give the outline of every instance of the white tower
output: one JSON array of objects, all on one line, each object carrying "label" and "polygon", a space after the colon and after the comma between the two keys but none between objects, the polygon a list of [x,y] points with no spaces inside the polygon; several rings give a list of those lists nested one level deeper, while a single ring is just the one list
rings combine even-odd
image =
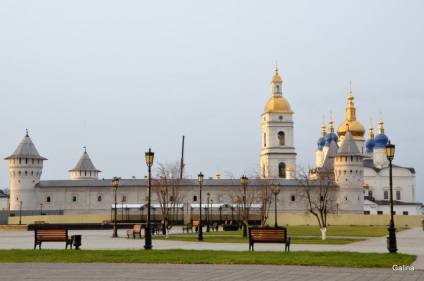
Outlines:
[{"label": "white tower", "polygon": [[22,202],[22,210],[36,210],[35,190],[34,188],[37,183],[39,183],[42,172],[43,165],[43,161],[48,159],[40,156],[27,132],[25,136],[16,149],[13,154],[4,159],[9,161],[10,189],[10,210],[20,210],[20,202]]},{"label": "white tower", "polygon": [[79,161],[74,169],[68,171],[71,173],[71,179],[74,180],[98,180],[98,175],[101,171],[96,169],[86,151],[86,149],[84,146],[84,152]]},{"label": "white tower", "polygon": [[349,130],[345,133],[343,141],[335,157],[334,166],[335,179],[340,188],[338,195],[339,213],[350,213],[363,214],[364,203],[363,196],[363,174],[364,170],[363,159],[366,156],[360,152],[353,137]]},{"label": "white tower", "polygon": [[266,178],[288,178],[288,170],[291,175],[295,174],[296,162],[296,155],[294,145],[294,129],[292,117],[293,113],[287,100],[282,95],[282,80],[278,73],[278,68],[276,67],[274,76],[271,82],[271,97],[267,103],[262,117],[262,146],[260,159],[261,177]]}]

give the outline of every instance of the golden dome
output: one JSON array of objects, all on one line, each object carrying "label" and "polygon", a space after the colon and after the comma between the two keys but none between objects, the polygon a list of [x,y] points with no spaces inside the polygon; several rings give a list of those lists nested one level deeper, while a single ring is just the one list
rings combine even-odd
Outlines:
[{"label": "golden dome", "polygon": [[293,113],[288,102],[284,97],[280,96],[272,96],[267,103],[264,110],[264,113],[273,112],[289,113]]},{"label": "golden dome", "polygon": [[276,65],[275,70],[275,74],[271,82],[272,83],[282,83],[283,81],[281,77],[279,76],[278,72],[278,68]]},{"label": "golden dome", "polygon": [[356,140],[364,140],[365,130],[364,126],[358,121],[356,119],[356,109],[353,102],[354,98],[352,94],[352,91],[349,92],[348,101],[348,105],[346,109],[346,119],[338,128],[337,133],[340,139],[343,139],[347,131],[350,131],[355,141]]},{"label": "golden dome", "polygon": [[369,187],[369,185],[364,182],[363,185],[363,189],[368,189]]},{"label": "golden dome", "polygon": [[294,168],[290,165],[289,165],[286,170],[289,171],[294,171]]}]

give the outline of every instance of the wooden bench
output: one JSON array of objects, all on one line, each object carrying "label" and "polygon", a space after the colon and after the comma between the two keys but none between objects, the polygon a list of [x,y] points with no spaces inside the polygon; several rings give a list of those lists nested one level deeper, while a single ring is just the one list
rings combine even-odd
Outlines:
[{"label": "wooden bench", "polygon": [[249,228],[249,251],[251,250],[254,251],[254,243],[280,243],[285,244],[285,251],[290,251],[290,242],[291,238],[289,236],[287,239],[287,232],[286,228]]},{"label": "wooden bench", "polygon": [[68,245],[70,245],[70,249],[72,249],[72,239],[68,237],[68,230],[65,228],[61,228],[55,229],[51,228],[35,228],[34,231],[35,237],[34,248],[35,250],[37,245],[39,245],[39,249],[41,249],[42,242],[65,242],[66,246],[65,249],[67,249]]},{"label": "wooden bench", "polygon": [[141,240],[141,229],[142,229],[141,225],[134,225],[133,229],[131,230],[127,230],[126,232],[127,236],[127,240],[130,236],[131,235],[135,240],[135,238],[137,234],[140,238]]},{"label": "wooden bench", "polygon": [[200,221],[196,220],[197,221],[193,221],[192,225],[193,225],[194,228],[195,226],[195,231],[198,232],[199,225]]},{"label": "wooden bench", "polygon": [[193,232],[193,224],[191,223],[189,223],[185,226],[187,227],[182,227],[183,234],[185,231],[188,233],[190,229],[191,232]]}]

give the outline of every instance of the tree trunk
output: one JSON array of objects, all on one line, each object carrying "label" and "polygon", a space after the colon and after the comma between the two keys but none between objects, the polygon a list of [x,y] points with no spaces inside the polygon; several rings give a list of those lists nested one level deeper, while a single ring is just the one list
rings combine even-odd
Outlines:
[{"label": "tree trunk", "polygon": [[324,227],[320,229],[322,234],[322,240],[326,240],[326,229],[327,231],[326,227]]}]

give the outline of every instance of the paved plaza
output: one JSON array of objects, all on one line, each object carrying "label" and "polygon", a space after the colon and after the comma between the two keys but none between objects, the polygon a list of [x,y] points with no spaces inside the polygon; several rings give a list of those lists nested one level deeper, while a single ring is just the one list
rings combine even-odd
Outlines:
[{"label": "paved plaza", "polygon": [[[345,280],[424,280],[424,233],[422,229],[417,227],[398,233],[397,238],[399,253],[413,254],[418,256],[417,260],[413,263],[414,271],[395,271],[391,269],[361,269],[322,267],[286,266],[240,265],[185,265],[163,264],[114,264],[92,263],[88,264],[56,263],[0,263],[0,280],[163,280]],[[82,249],[143,249],[144,239],[111,238],[112,230],[69,230],[70,235],[82,235]],[[342,251],[386,253],[386,237],[379,237],[347,245],[308,245],[294,244],[290,247],[292,251]],[[202,242],[196,242],[157,240],[153,238],[153,249],[182,249],[205,250],[234,251],[248,251],[248,244],[233,243],[229,244],[208,243],[207,238]],[[0,231],[0,249],[34,249],[34,231]],[[254,246],[256,251],[283,251],[283,246],[278,246],[271,244],[259,244]],[[64,249],[64,243],[44,243],[42,249]],[[124,236],[126,230],[119,230],[119,235]],[[174,233],[180,230],[176,227]]]}]

